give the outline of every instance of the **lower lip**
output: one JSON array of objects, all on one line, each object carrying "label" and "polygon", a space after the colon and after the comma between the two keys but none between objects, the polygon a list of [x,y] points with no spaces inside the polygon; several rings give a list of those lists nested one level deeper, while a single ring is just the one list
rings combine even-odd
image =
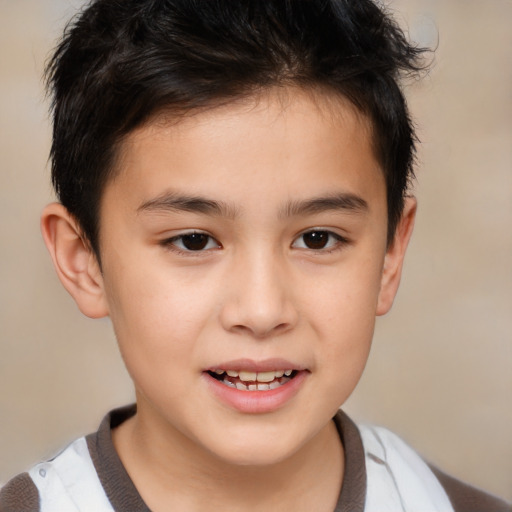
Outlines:
[{"label": "lower lip", "polygon": [[297,394],[307,375],[307,371],[299,371],[292,379],[276,389],[264,391],[244,391],[229,387],[205,372],[203,374],[210,389],[223,403],[243,413],[267,413],[272,412],[282,407]]}]

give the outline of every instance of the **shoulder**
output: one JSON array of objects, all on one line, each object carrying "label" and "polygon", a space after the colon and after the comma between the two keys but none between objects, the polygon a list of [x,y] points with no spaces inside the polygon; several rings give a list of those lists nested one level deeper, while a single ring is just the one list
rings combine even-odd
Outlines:
[{"label": "shoulder", "polygon": [[116,453],[111,439],[111,430],[137,412],[134,405],[112,411],[104,418],[97,432],[75,440],[56,456],[48,461],[37,464],[28,471],[10,480],[0,491],[0,512],[53,512],[57,511],[74,512],[84,511],[105,512],[132,510],[149,511],[138,494]]},{"label": "shoulder", "polygon": [[[430,505],[432,510],[462,512],[512,512],[512,506],[497,498],[462,482],[444,473],[427,463],[397,435],[382,427],[366,426],[359,427],[365,449],[369,492],[373,486],[374,494],[378,492],[378,488],[387,478],[392,480],[392,485],[397,489],[401,506],[405,503],[424,503]],[[415,510],[415,505],[410,508]]]},{"label": "shoulder", "polygon": [[98,478],[88,450],[86,440],[82,437],[72,443],[53,459],[37,464],[28,471],[11,480],[1,491],[0,504],[0,512],[52,512],[57,511],[76,512],[84,510],[93,510],[97,512],[111,512],[112,508]]},{"label": "shoulder", "polygon": [[4,486],[0,489],[0,512],[38,512],[40,508],[39,493],[37,488],[28,473],[22,473],[11,480]]},{"label": "shoulder", "polygon": [[467,484],[441,471],[433,466],[429,467],[443,486],[450,498],[456,512],[458,511],[467,512],[479,512],[483,511],[496,512],[512,512],[512,505],[500,499],[481,490]]}]

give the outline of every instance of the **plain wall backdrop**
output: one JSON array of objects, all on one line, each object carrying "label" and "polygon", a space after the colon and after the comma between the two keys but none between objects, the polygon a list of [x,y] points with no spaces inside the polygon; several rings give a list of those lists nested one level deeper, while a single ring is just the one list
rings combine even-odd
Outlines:
[{"label": "plain wall backdrop", "polygon": [[[344,408],[357,419],[385,425],[404,437],[417,450],[446,471],[508,499],[512,499],[512,32],[512,0],[398,0],[386,2],[414,40],[421,44],[438,45],[433,70],[422,82],[407,85],[407,94],[421,140],[415,193],[419,201],[418,217],[398,297],[392,312],[378,321],[373,350],[361,383]],[[83,317],[57,280],[39,232],[39,213],[52,198],[47,160],[50,141],[50,130],[41,77],[45,60],[67,20],[83,2],[76,0],[0,0],[0,483],[51,454],[79,435],[95,430],[106,410],[133,400],[132,386],[119,356],[109,320],[93,321]]]}]

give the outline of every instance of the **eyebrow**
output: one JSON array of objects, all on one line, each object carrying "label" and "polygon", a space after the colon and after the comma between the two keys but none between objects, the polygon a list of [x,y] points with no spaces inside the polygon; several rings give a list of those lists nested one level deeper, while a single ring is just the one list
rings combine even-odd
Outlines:
[{"label": "eyebrow", "polygon": [[[182,211],[229,218],[236,218],[240,211],[236,206],[220,201],[209,199],[199,196],[189,196],[170,192],[146,201],[138,207],[137,212],[164,213],[171,211],[178,212]],[[331,211],[343,211],[349,213],[365,213],[369,210],[368,203],[357,195],[349,193],[341,193],[304,200],[294,200],[285,205],[279,213],[280,218],[309,215]]]},{"label": "eyebrow", "polygon": [[167,193],[144,202],[137,210],[138,213],[147,212],[164,213],[170,211],[180,212],[181,211],[233,218],[237,215],[237,209],[233,206],[223,202],[209,199],[198,196],[190,196],[173,193]]},{"label": "eyebrow", "polygon": [[303,216],[331,211],[344,211],[348,213],[365,213],[369,211],[368,203],[362,198],[354,194],[348,193],[340,193],[301,201],[292,201],[288,203],[281,213],[281,217]]}]

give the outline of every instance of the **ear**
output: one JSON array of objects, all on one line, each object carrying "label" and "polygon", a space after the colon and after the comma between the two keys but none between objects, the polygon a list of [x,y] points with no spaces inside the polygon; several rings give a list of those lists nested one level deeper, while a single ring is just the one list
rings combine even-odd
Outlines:
[{"label": "ear", "polygon": [[100,318],[108,315],[108,308],[104,290],[102,274],[96,256],[83,236],[77,222],[62,204],[52,203],[43,210],[41,218],[41,229],[44,240],[52,258],[58,277],[65,288],[74,299],[82,313],[91,318]]},{"label": "ear", "polygon": [[413,229],[417,206],[417,200],[413,197],[409,197],[405,199],[404,209],[401,218],[395,232],[393,240],[386,252],[381,279],[381,286],[379,294],[376,315],[385,315],[391,308],[400,283],[403,264],[405,254]]}]

